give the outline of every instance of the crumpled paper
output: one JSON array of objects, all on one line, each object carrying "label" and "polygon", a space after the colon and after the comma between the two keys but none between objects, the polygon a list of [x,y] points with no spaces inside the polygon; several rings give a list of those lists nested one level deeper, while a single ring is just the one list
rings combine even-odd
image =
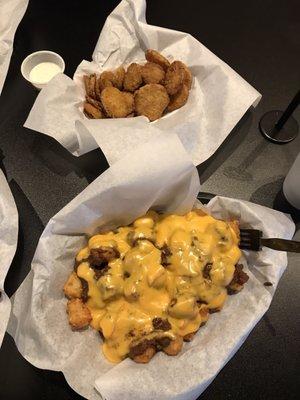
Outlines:
[{"label": "crumpled paper", "polygon": [[[159,135],[138,147],[112,166],[92,183],[78,196],[50,220],[41,237],[32,264],[31,271],[14,296],[11,318],[8,331],[14,338],[19,350],[26,359],[39,368],[62,371],[71,387],[87,399],[126,400],[151,400],[196,399],[241,345],[249,333],[268,308],[280,277],[288,263],[286,253],[273,251],[265,248],[259,253],[245,254],[249,267],[250,279],[241,293],[229,298],[222,312],[211,316],[206,326],[200,329],[192,342],[184,345],[182,352],[175,357],[169,357],[162,353],[157,354],[147,365],[136,364],[128,358],[118,365],[110,364],[101,353],[99,334],[91,329],[81,332],[72,332],[68,324],[66,312],[66,300],[61,289],[73,268],[74,256],[86,242],[86,235],[92,235],[99,229],[107,230],[131,222],[150,208],[165,212],[184,213],[193,208],[200,185],[197,171],[176,135],[170,136]],[[241,227],[261,228],[266,237],[276,237],[291,238],[294,231],[294,224],[283,214],[267,208],[239,200],[217,197],[208,204],[207,210],[220,219],[236,218],[241,221]],[[273,287],[262,286],[264,281],[272,281]]]},{"label": "crumpled paper", "polygon": [[26,10],[28,4],[28,0],[1,0],[0,15],[0,95],[4,84],[8,69],[11,56],[13,49],[13,41],[16,30]]},{"label": "crumpled paper", "polygon": [[[150,125],[163,131],[165,135],[177,134],[196,166],[212,155],[225,139],[250,106],[257,104],[261,97],[259,93],[227,65],[189,34],[147,24],[145,18],[146,0],[123,0],[109,16],[102,30],[93,54],[93,62],[83,61],[78,67],[73,80],[62,74],[55,77],[39,94],[24,126],[53,137],[75,155],[81,155],[99,146],[110,164],[121,158],[134,146],[147,141],[151,135]],[[82,104],[85,96],[82,78],[84,74],[112,69],[122,64],[127,65],[133,62],[145,62],[144,52],[148,48],[156,49],[171,60],[178,59],[186,63],[191,69],[194,79],[187,104],[178,110],[168,114],[151,124],[146,117],[140,117],[124,119],[89,120],[82,114]]]},{"label": "crumpled paper", "polygon": [[11,307],[10,301],[4,290],[4,281],[13,258],[17,247],[18,237],[18,212],[12,195],[3,172],[0,169],[0,257],[1,261],[0,268],[0,348],[2,343],[2,342],[9,318]]}]

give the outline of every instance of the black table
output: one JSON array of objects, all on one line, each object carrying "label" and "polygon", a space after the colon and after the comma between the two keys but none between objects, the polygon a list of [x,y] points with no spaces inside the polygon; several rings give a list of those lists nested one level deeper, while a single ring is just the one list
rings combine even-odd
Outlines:
[{"label": "black table", "polygon": [[[300,147],[300,136],[292,143],[282,146],[275,145],[264,140],[257,130],[260,115],[271,109],[283,109],[298,89],[300,80],[299,37],[299,2],[295,0],[277,1],[271,0],[243,2],[235,0],[205,2],[193,0],[148,0],[147,19],[149,23],[191,33],[238,72],[264,96],[257,109],[248,111],[216,154],[199,168],[203,189],[215,193],[241,198],[272,207],[273,200]],[[20,65],[25,56],[34,51],[46,49],[58,52],[66,60],[66,74],[71,76],[82,59],[89,60],[103,23],[118,1],[30,0],[29,7],[16,33],[15,48],[6,82],[0,100],[0,148],[4,156],[4,166],[20,213],[20,226],[19,243],[16,255],[7,277],[5,287],[8,294],[12,295],[27,274],[40,234],[49,219],[109,166],[99,149],[79,158],[74,157],[48,137],[27,130],[22,127],[37,94],[21,77]],[[281,281],[270,310],[257,325],[243,346],[201,396],[201,400],[220,399],[297,399],[299,394],[299,327],[300,297],[298,287],[300,280],[299,256],[293,254],[289,259],[289,267]],[[19,354],[11,338],[6,334],[0,353],[0,399],[10,400],[21,399],[65,400],[82,398],[68,387],[61,373],[40,370],[27,363]],[[299,109],[294,116],[299,120]]]}]

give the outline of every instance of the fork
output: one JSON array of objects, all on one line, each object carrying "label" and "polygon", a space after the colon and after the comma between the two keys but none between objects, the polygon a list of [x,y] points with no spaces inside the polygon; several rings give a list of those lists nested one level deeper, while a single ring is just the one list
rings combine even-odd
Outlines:
[{"label": "fork", "polygon": [[[254,229],[240,229],[240,241],[239,248],[246,250],[260,251],[263,246],[270,248],[274,250],[284,251],[291,252],[300,253],[300,242],[289,240],[274,238],[263,238],[262,231]],[[210,193],[204,192],[199,192],[197,197],[203,204],[207,204],[215,195]]]},{"label": "fork", "polygon": [[240,229],[240,240],[239,247],[242,249],[247,250],[260,251],[263,246],[270,248],[274,250],[284,251],[291,252],[300,253],[300,242],[296,241],[276,238],[263,238],[262,231],[254,229]]}]

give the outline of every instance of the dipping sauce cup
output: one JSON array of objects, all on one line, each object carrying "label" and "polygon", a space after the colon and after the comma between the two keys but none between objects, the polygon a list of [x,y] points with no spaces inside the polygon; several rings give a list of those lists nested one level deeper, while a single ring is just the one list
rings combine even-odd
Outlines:
[{"label": "dipping sauce cup", "polygon": [[21,67],[21,72],[24,78],[39,90],[43,88],[53,77],[59,73],[63,73],[65,68],[65,64],[63,59],[60,55],[56,53],[51,51],[44,50],[42,51],[34,52],[26,57],[23,61]]}]

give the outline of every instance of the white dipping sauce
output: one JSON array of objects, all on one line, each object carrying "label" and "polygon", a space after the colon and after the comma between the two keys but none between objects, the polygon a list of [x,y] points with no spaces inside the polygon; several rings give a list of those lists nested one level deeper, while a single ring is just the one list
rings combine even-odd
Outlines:
[{"label": "white dipping sauce", "polygon": [[49,81],[57,74],[61,72],[61,68],[56,64],[51,62],[43,62],[39,64],[38,64],[30,71],[29,78],[32,81],[39,84],[43,84],[48,82]]}]

